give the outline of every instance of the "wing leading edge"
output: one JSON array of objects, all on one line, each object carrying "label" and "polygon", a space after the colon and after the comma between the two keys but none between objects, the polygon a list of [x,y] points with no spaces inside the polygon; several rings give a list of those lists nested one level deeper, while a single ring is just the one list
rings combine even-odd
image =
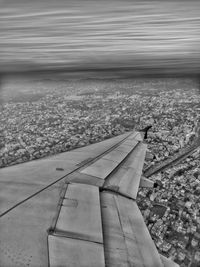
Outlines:
[{"label": "wing leading edge", "polygon": [[[142,143],[142,137],[138,131],[123,137],[104,149],[98,154],[94,147],[93,156],[90,160],[71,171],[62,178],[37,194],[33,195],[1,217],[0,226],[4,233],[0,232],[1,239],[4,244],[4,251],[0,250],[0,263],[12,266],[22,266],[22,263],[28,266],[124,266],[144,266],[148,267],[165,266],[175,266],[173,262],[169,265],[169,260],[161,258],[151,238],[135,200],[137,196],[139,186],[152,186],[151,182],[142,177],[142,172],[146,151],[146,145]],[[19,247],[15,247],[16,240],[21,237]],[[47,207],[44,214],[40,214]],[[12,232],[14,226],[17,230]],[[84,151],[84,147],[78,151]],[[32,247],[37,244],[38,248]],[[24,256],[22,251],[26,252]]]}]

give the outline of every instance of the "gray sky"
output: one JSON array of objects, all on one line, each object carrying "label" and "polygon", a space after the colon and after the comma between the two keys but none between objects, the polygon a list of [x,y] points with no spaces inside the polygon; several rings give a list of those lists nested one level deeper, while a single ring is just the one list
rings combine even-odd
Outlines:
[{"label": "gray sky", "polygon": [[199,66],[200,50],[200,1],[131,1],[127,0],[119,1],[88,1],[84,0],[66,1],[49,1],[41,0],[33,1],[10,0],[6,1],[1,1],[0,18],[1,23],[0,46],[0,68],[5,69],[16,65],[31,64],[35,65],[41,64],[47,67],[56,66],[114,67],[157,66],[183,67],[185,65],[195,68]]}]

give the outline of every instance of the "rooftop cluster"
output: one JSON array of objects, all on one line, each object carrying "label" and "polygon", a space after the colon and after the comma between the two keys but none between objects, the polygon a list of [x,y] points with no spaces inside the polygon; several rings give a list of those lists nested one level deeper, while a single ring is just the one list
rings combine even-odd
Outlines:
[{"label": "rooftop cluster", "polygon": [[146,223],[158,249],[166,256],[171,258],[176,261],[182,266],[187,266],[192,263],[192,266],[199,266],[200,262],[200,257],[199,253],[200,249],[200,201],[199,197],[200,193],[200,149],[197,149],[195,153],[190,156],[180,164],[165,171],[151,177],[158,185],[156,188],[148,190],[149,189],[143,189],[138,192],[138,202]]}]

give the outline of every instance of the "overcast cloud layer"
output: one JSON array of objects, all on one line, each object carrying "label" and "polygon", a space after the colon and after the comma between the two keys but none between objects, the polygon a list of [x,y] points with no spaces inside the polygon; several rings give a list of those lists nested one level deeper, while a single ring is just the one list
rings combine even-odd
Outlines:
[{"label": "overcast cloud layer", "polygon": [[0,70],[13,69],[29,65],[33,67],[41,66],[47,68],[63,66],[71,68],[76,67],[86,68],[139,67],[147,67],[152,68],[167,67],[171,69],[198,69],[200,56],[200,1],[112,1],[87,1],[83,0],[73,1],[50,1],[40,0],[34,1],[9,0],[1,1],[0,18],[1,27],[0,42]]}]

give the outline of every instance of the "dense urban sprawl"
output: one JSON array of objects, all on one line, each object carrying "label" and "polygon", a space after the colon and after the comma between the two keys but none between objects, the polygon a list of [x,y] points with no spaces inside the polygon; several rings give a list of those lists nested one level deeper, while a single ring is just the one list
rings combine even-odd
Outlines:
[{"label": "dense urban sprawl", "polygon": [[[31,100],[17,101],[11,100],[0,105],[0,168],[40,158],[107,139],[133,129],[141,129],[148,125],[152,125],[147,141],[149,150],[154,157],[146,159],[145,166],[155,164],[170,156],[175,154],[182,148],[191,144],[198,136],[199,132],[200,106],[200,97],[194,83],[189,80],[167,79],[169,80],[150,80],[146,81],[138,80],[87,81],[82,83],[80,81],[73,86],[74,90],[60,89],[56,88],[39,97]],[[151,177],[159,185],[153,189],[140,189],[138,196],[138,202],[146,223],[160,253],[172,258],[182,266],[200,266],[200,151],[198,148],[194,153],[177,166]]]},{"label": "dense urban sprawl", "polygon": [[158,185],[156,188],[150,190],[146,189],[139,190],[138,197],[138,203],[150,232],[154,240],[157,247],[161,253],[177,262],[182,266],[200,266],[200,201],[199,197],[200,193],[200,149],[197,149],[193,154],[180,164],[163,172],[151,177]]}]

